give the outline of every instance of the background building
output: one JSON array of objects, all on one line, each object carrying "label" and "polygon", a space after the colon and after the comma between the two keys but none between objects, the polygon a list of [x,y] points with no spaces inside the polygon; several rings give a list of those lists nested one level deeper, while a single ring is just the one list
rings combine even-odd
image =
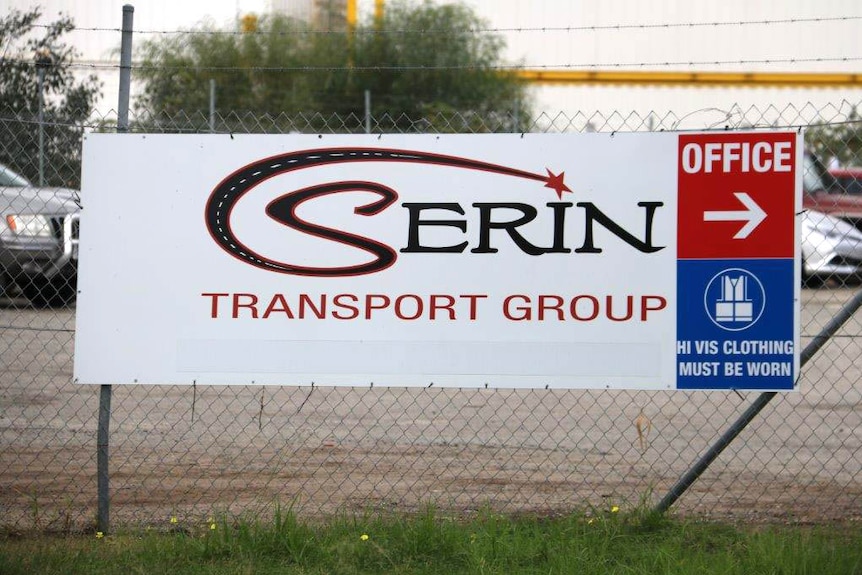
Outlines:
[{"label": "background building", "polygon": [[[633,71],[642,77],[661,72],[766,72],[854,74],[862,69],[862,3],[855,0],[776,0],[757,2],[739,0],[711,3],[665,0],[574,3],[567,0],[465,0],[507,44],[506,58],[511,65],[539,71]],[[228,29],[236,26],[242,14],[278,11],[308,20],[319,29],[342,27],[348,0],[220,0],[177,2],[170,0],[42,0],[45,21],[51,21],[60,11],[71,15],[79,29],[69,36],[83,54],[83,73],[97,73],[104,82],[104,97],[100,110],[116,108],[118,51],[122,4],[131,2],[135,7],[135,46],[157,34],[189,29],[203,21]],[[719,87],[699,84],[662,86],[642,82],[614,85],[594,83],[538,85],[534,86],[534,111],[549,114],[636,113],[661,115],[669,111],[692,122],[688,127],[701,127],[720,120],[734,109],[854,105],[862,100],[862,82],[857,78],[855,83],[826,88],[805,85],[752,88],[744,82]],[[358,0],[359,18],[370,17],[375,7],[374,0]],[[33,4],[28,0],[6,0],[3,7],[26,9]]]},{"label": "background building", "polygon": [[270,12],[281,13],[311,23],[314,28],[332,30],[346,27],[347,18],[347,0],[269,0],[267,6]]}]

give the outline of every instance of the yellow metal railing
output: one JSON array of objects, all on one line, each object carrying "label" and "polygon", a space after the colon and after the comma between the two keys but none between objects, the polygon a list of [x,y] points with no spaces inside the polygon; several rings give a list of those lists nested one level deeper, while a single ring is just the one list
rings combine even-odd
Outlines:
[{"label": "yellow metal railing", "polygon": [[[711,72],[637,71],[569,70],[551,70],[519,69],[514,72],[522,80],[531,83],[549,85],[639,85],[704,87],[709,86],[750,87],[862,88],[862,73],[804,73],[782,72]],[[346,13],[348,28],[351,32],[356,28],[358,17],[358,0],[347,0]],[[379,24],[383,18],[385,0],[375,0],[374,13],[375,21]]]},{"label": "yellow metal railing", "polygon": [[523,81],[540,84],[625,85],[705,86],[772,87],[807,87],[811,88],[862,87],[862,73],[800,73],[778,72],[693,72],[647,71],[557,70],[543,70],[521,69],[514,72]]}]

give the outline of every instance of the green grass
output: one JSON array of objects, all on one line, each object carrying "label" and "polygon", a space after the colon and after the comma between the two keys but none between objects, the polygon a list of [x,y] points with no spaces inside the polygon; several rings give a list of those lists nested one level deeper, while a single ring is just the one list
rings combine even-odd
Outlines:
[{"label": "green grass", "polygon": [[278,512],[270,523],[205,522],[200,525],[170,525],[176,532],[147,532],[107,536],[37,536],[0,539],[0,571],[3,575],[57,573],[120,574],[300,574],[443,573],[447,575],[496,573],[589,574],[810,574],[814,575],[862,573],[862,525],[821,527],[775,526],[753,528],[686,522],[643,514],[604,513],[557,518],[507,517],[483,511],[473,520],[449,519],[430,510],[418,516],[380,517],[340,517],[321,524],[301,523],[290,513]]}]

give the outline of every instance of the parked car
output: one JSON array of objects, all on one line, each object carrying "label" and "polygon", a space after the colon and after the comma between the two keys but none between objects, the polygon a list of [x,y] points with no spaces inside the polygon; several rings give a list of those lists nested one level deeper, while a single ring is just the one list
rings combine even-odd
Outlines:
[{"label": "parked car", "polygon": [[803,173],[803,208],[811,209],[843,219],[862,229],[862,197],[846,193],[840,182],[835,178],[813,154],[806,152],[804,156]]},{"label": "parked car", "polygon": [[837,280],[843,283],[849,280],[862,278],[862,196],[846,194],[834,177],[812,153],[804,153],[803,175],[803,211],[801,224],[802,246],[802,280],[809,286],[829,279]]},{"label": "parked car", "polygon": [[829,278],[843,282],[852,279],[862,278],[862,231],[847,222],[836,217],[812,210],[805,210],[802,215],[801,227],[802,243],[802,269],[803,281],[808,285],[815,285]]},{"label": "parked car", "polygon": [[68,305],[74,301],[76,294],[80,200],[77,191],[63,188],[36,188],[25,178],[0,164],[0,295],[14,295],[21,292],[35,305],[40,307]]},{"label": "parked car", "polygon": [[829,170],[831,176],[835,179],[838,188],[846,194],[857,195],[862,195],[862,168],[838,168]]}]

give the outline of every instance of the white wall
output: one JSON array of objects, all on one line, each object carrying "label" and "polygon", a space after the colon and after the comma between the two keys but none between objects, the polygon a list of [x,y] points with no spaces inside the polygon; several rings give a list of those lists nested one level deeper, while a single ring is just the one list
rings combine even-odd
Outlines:
[{"label": "white wall", "polygon": [[[862,72],[862,18],[862,6],[858,0],[773,0],[769,1],[725,0],[718,2],[675,0],[587,2],[560,0],[466,0],[507,41],[506,61],[532,67],[560,66],[574,68],[657,70],[728,70],[814,72],[830,71]],[[673,113],[699,118],[698,110],[713,109],[728,110],[735,104],[747,108],[823,106],[862,102],[862,89],[690,88],[561,86],[534,88],[536,111],[563,112],[567,114],[621,111]],[[173,0],[42,0],[46,22],[62,12],[72,15],[79,29],[108,28],[104,30],[77,30],[67,37],[79,47],[85,60],[117,64],[122,4],[131,2],[135,7],[136,45],[156,31],[172,31],[189,28],[207,17],[217,26],[231,27],[238,13],[261,12],[277,0],[196,0],[181,2]],[[765,20],[811,19],[831,19],[823,22],[782,23],[704,27],[661,27],[665,24]],[[97,71],[105,83],[102,111],[116,108],[118,70],[82,70],[82,74]],[[8,7],[24,9],[31,5],[31,0],[2,0],[1,13]],[[642,28],[619,30],[584,30],[591,25],[599,27],[630,24],[646,25]],[[360,16],[373,11],[373,0],[359,0]],[[645,66],[641,64],[695,62],[691,65]],[[734,64],[708,65],[716,61],[748,61]],[[766,62],[793,58],[798,62]],[[535,30],[542,28],[571,28],[567,30]]]}]

